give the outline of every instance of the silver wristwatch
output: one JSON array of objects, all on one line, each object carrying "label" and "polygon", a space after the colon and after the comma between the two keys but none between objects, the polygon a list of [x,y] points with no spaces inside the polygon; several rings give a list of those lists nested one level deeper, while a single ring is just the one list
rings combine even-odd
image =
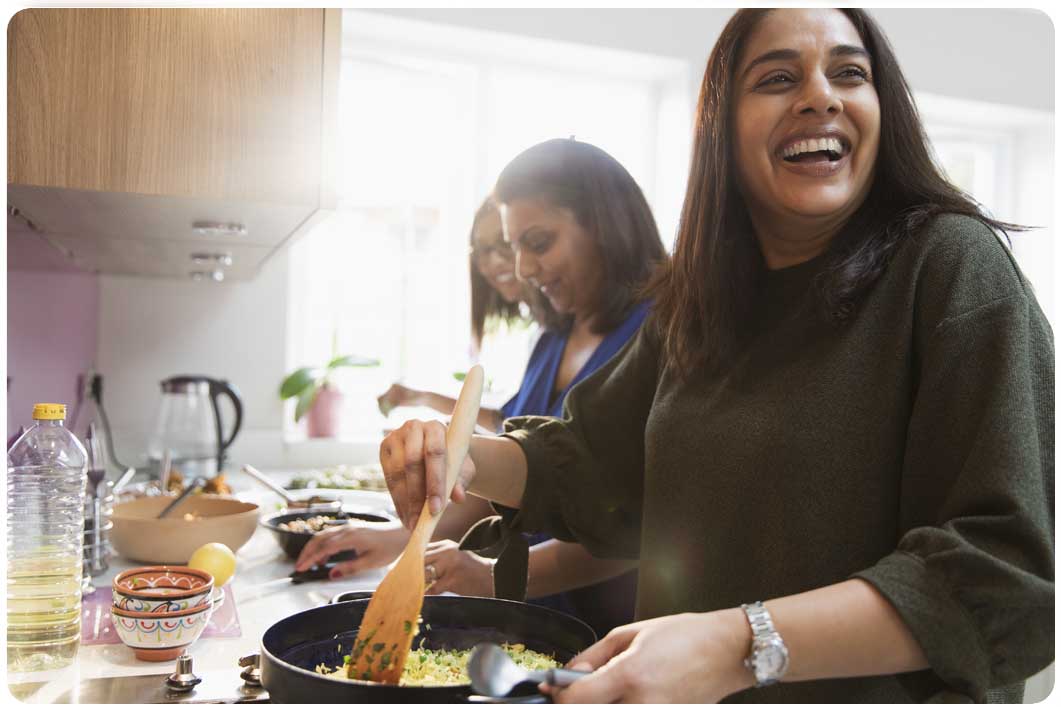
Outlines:
[{"label": "silver wristwatch", "polygon": [[750,604],[743,604],[742,608],[746,614],[752,630],[753,636],[750,653],[743,663],[754,674],[757,688],[772,684],[780,680],[787,670],[789,657],[786,645],[774,626],[770,615],[761,601]]}]

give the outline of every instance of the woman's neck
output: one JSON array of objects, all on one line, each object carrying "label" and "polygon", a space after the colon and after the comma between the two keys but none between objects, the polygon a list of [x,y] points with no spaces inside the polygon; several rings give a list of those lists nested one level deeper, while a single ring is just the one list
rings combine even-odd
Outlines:
[{"label": "woman's neck", "polygon": [[785,268],[806,262],[825,252],[832,240],[848,220],[847,214],[825,219],[809,219],[798,217],[787,218],[782,220],[759,214],[750,214],[752,225],[767,267],[770,271]]}]

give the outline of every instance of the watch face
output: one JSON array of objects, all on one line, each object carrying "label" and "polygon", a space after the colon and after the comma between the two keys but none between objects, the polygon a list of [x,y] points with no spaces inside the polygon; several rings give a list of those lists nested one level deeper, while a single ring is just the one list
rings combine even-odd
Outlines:
[{"label": "watch face", "polygon": [[760,682],[780,679],[787,667],[788,657],[787,650],[782,643],[771,640],[757,642],[754,661],[756,679]]}]

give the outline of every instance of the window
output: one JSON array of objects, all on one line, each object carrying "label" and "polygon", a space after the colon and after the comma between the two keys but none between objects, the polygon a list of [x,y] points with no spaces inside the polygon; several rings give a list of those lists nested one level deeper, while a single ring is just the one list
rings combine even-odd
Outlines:
[{"label": "window", "polygon": [[[631,172],[653,207],[665,244],[672,240],[684,192],[692,109],[686,63],[668,59],[425,23],[345,10],[340,95],[339,207],[337,213],[291,247],[289,367],[327,360],[334,349],[381,359],[380,368],[343,370],[336,381],[346,393],[342,438],[370,438],[410,417],[431,416],[426,409],[397,410],[387,420],[379,414],[374,400],[392,381],[455,396],[460,386],[453,373],[465,371],[472,361],[469,303],[468,240],[472,216],[506,162],[528,146],[549,138],[574,136],[607,150]],[[487,334],[481,354],[488,381],[483,403],[500,407],[517,388],[536,333],[534,326]]]},{"label": "window", "polygon": [[1053,248],[1052,244],[1053,164],[1053,114],[1017,107],[949,98],[921,93],[916,99],[938,162],[952,182],[979,202],[991,216],[1002,221],[1037,227],[1033,230],[1009,233],[1014,257],[1036,291],[1037,298],[1048,318],[1053,319]]}]

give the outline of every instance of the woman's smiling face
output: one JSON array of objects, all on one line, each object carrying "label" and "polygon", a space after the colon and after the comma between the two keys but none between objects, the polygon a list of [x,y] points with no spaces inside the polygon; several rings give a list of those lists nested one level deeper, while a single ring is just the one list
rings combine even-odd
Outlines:
[{"label": "woman's smiling face", "polygon": [[845,222],[863,202],[872,184],[880,138],[880,107],[871,72],[871,60],[855,27],[842,12],[832,9],[780,9],[769,12],[750,35],[738,63],[733,82],[735,144],[733,153],[741,191],[754,220],[776,233],[785,233],[792,222],[829,228]]},{"label": "woman's smiling face", "polygon": [[506,302],[513,303],[520,301],[522,294],[522,285],[515,276],[515,262],[511,248],[504,238],[500,214],[496,211],[492,211],[481,218],[475,227],[473,235],[474,242],[473,251],[475,266],[489,285],[495,289]]},{"label": "woman's smiling face", "polygon": [[577,317],[591,317],[597,309],[603,280],[603,266],[597,245],[592,236],[579,224],[571,209],[553,206],[542,198],[517,198],[501,206],[505,235],[516,255],[516,272],[518,277],[541,291],[556,311],[562,314],[573,314]]}]

